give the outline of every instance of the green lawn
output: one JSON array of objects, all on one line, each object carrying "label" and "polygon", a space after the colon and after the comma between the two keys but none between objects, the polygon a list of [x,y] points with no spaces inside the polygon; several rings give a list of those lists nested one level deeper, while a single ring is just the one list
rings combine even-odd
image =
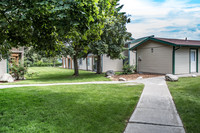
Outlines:
[{"label": "green lawn", "polygon": [[[111,80],[107,78],[103,75],[105,74],[98,75],[93,72],[87,71],[81,71],[80,69],[80,76],[78,77],[71,76],[73,75],[73,70],[69,69],[60,68],[56,67],[57,68],[51,67],[31,67],[28,69],[28,73],[37,72],[38,74],[38,76],[34,76],[31,78],[27,76],[25,76],[26,78],[26,80],[18,81],[20,82],[10,83],[13,84],[31,84],[56,83],[76,82],[80,82],[97,81],[109,81]],[[3,84],[8,84],[6,83],[5,83]]]},{"label": "green lawn", "polygon": [[182,120],[187,133],[200,133],[200,77],[196,77],[198,78],[179,78],[181,79],[177,82],[168,82],[168,85],[172,94],[172,95],[178,111]]},{"label": "green lawn", "polygon": [[38,87],[32,87],[12,88],[0,90],[0,132],[20,132],[24,133],[49,132],[55,132],[62,133],[66,132],[71,133],[97,133],[95,132],[104,133],[122,133],[126,126],[126,122],[131,115],[137,103],[143,89],[143,85],[131,86],[123,84],[114,84],[100,85],[92,84],[90,85],[76,85],[60,86]]}]

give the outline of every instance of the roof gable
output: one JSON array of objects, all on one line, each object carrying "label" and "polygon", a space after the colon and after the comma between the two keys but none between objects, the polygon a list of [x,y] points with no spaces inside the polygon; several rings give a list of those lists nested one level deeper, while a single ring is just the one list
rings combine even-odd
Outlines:
[{"label": "roof gable", "polygon": [[160,38],[152,36],[148,36],[150,37],[145,37],[137,39],[131,42],[131,44],[136,44],[131,48],[129,49],[132,50],[133,50],[144,43],[150,40],[165,44],[173,46],[180,46],[195,47],[200,47],[200,41],[194,40],[186,40],[176,39]]}]

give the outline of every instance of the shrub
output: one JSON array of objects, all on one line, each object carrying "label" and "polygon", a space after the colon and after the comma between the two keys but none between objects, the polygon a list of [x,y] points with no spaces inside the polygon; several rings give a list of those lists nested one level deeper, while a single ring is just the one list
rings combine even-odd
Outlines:
[{"label": "shrub", "polygon": [[135,66],[131,65],[130,65],[127,63],[125,63],[123,67],[123,74],[130,74],[134,73],[136,69]]},{"label": "shrub", "polygon": [[27,68],[20,64],[18,66],[18,64],[14,62],[10,64],[10,71],[9,72],[12,76],[14,78],[17,80],[22,79],[24,79],[24,76],[27,72]]},{"label": "shrub", "polygon": [[[45,63],[37,62],[32,64],[29,66],[34,67],[45,67],[52,66],[53,68],[54,64],[52,63]],[[61,63],[55,63],[55,66],[61,66],[63,64]]]}]

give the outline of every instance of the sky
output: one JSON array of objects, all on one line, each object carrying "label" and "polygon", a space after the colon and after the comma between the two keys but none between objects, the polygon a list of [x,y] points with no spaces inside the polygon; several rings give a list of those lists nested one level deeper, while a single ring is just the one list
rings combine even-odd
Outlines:
[{"label": "sky", "polygon": [[127,27],[128,31],[132,33],[132,37],[137,39],[138,38],[146,36],[154,35],[157,37],[171,38],[184,39],[187,37],[190,40],[200,40],[200,0],[120,0],[120,4],[124,5],[122,11],[127,13],[130,17],[131,19],[131,23],[127,24]]}]

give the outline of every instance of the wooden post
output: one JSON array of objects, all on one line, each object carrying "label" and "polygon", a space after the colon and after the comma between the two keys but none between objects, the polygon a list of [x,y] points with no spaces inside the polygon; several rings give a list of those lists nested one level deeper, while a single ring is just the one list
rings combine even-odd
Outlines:
[{"label": "wooden post", "polygon": [[86,69],[88,72],[88,57],[86,57]]},{"label": "wooden post", "polygon": [[94,71],[94,66],[93,68],[94,60],[93,55],[92,57],[92,71]]},{"label": "wooden post", "polygon": [[72,58],[70,58],[71,62],[71,70],[72,68]]},{"label": "wooden post", "polygon": [[67,68],[67,64],[66,57],[65,58],[65,68]]},{"label": "wooden post", "polygon": [[64,57],[62,57],[62,65],[64,69]]}]

